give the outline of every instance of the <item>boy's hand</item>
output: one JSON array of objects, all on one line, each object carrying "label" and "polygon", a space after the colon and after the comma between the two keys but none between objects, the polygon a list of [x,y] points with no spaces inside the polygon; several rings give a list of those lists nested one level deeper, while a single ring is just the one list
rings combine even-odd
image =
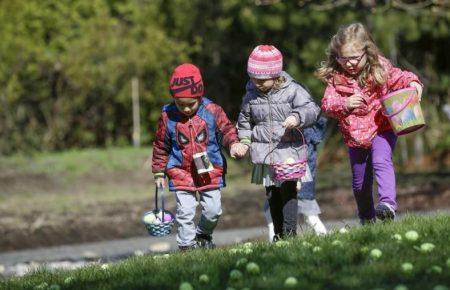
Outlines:
[{"label": "boy's hand", "polygon": [[416,88],[417,92],[417,95],[420,102],[422,97],[423,88],[418,82],[414,81],[409,84],[412,87]]},{"label": "boy's hand", "polygon": [[237,157],[242,158],[240,157],[244,157],[248,150],[248,146],[244,144],[240,143],[235,143],[231,145],[230,152],[231,157],[235,158]]},{"label": "boy's hand", "polygon": [[349,110],[355,109],[361,107],[365,102],[365,101],[362,96],[358,94],[355,94],[347,98],[346,105]]},{"label": "boy's hand", "polygon": [[158,188],[163,187],[161,188],[165,188],[165,177],[159,177],[155,178],[155,183]]},{"label": "boy's hand", "polygon": [[299,125],[299,121],[297,117],[290,115],[292,116],[288,116],[282,124],[283,127],[288,129],[296,127]]}]

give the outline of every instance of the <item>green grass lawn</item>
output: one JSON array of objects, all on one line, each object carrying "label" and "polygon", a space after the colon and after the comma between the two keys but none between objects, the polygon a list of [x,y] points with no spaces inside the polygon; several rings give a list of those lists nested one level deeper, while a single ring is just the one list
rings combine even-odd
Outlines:
[{"label": "green grass lawn", "polygon": [[[17,155],[6,157],[0,155],[0,211],[9,212],[26,208],[30,211],[35,210],[58,214],[68,210],[81,212],[89,205],[123,202],[130,202],[153,197],[154,184],[151,169],[151,148],[116,147],[104,149],[81,149],[52,153],[39,153],[31,156]],[[222,193],[231,195],[240,193],[244,184],[246,189],[261,188],[249,184],[251,167],[248,160],[237,161],[228,157],[227,186]]]},{"label": "green grass lawn", "polygon": [[[103,149],[74,149],[61,152],[45,152],[28,155],[19,154],[10,156],[0,156],[0,172],[4,174],[12,174],[16,173],[27,174],[35,174],[56,175],[63,174],[66,178],[71,179],[85,175],[94,173],[136,170],[137,169],[145,168],[150,170],[152,151],[152,147],[142,147],[138,148],[130,147],[114,147]],[[249,173],[251,167],[248,159],[237,161],[226,155],[229,168],[229,177],[235,178],[245,172]]]},{"label": "green grass lawn", "polygon": [[151,177],[151,172],[148,161],[151,152],[150,148],[139,148],[126,147],[122,148],[69,150],[63,152],[49,153],[39,153],[31,156],[17,155],[6,157],[0,157],[0,210],[8,212],[21,211],[26,208],[30,211],[36,210],[51,213],[60,213],[68,209],[81,211],[87,206],[91,204],[120,202],[126,200],[133,200],[150,194],[149,186]]},{"label": "green grass lawn", "polygon": [[[135,257],[109,266],[95,265],[73,271],[50,272],[42,270],[20,278],[14,278],[0,282],[0,289],[190,289],[381,289],[447,289],[450,285],[450,216],[446,215],[419,217],[411,215],[398,222],[351,228],[345,233],[338,231],[323,237],[308,235],[272,244],[265,242],[240,244],[231,247],[212,250],[197,250],[185,253],[174,253],[170,255]],[[414,241],[414,234],[409,231],[415,231],[418,235]]]},{"label": "green grass lawn", "polygon": [[[59,152],[51,152],[39,153],[30,156],[26,155],[0,156],[0,176],[7,178],[26,176],[54,177],[58,177],[58,185],[65,186],[63,185],[71,184],[78,179],[82,178],[100,176],[119,172],[145,171],[151,177],[151,160],[152,148],[148,147],[139,148],[127,147],[114,147],[116,148],[98,149],[76,149]],[[248,158],[239,161],[226,156],[228,167],[227,178],[234,181],[250,176],[251,170],[250,162]]]},{"label": "green grass lawn", "polygon": [[[47,152],[39,153],[30,156],[24,155],[0,156],[0,211],[12,213],[17,209],[21,212],[23,208],[39,211],[58,214],[68,210],[81,212],[90,205],[139,201],[153,196],[153,180],[151,170],[151,148],[116,147],[103,149],[77,149],[51,153]],[[237,160],[227,157],[228,165],[227,186],[223,191],[223,196],[230,196],[242,193],[243,189],[252,191],[257,190],[261,191],[261,187],[250,184],[251,168],[249,157],[242,160]],[[329,164],[322,161],[319,170],[316,189],[323,190],[341,188],[351,188],[351,173],[348,162]],[[412,173],[400,173],[397,176],[399,187],[414,185],[421,187],[431,184],[435,187],[450,182],[450,172]]]},{"label": "green grass lawn", "polygon": [[[123,172],[144,171],[151,176],[151,155],[152,149],[148,147],[135,148],[131,147],[116,147],[103,149],[76,149],[59,152],[45,152],[32,155],[25,155],[19,154],[11,156],[0,156],[0,176],[7,178],[34,176],[45,178],[53,178],[57,179],[56,185],[61,187],[70,186],[79,179],[104,175]],[[337,187],[348,186],[351,179],[351,172],[347,161],[336,164],[327,164],[323,159],[319,167],[318,188]],[[421,172],[415,173],[397,172],[399,184],[420,184],[424,182],[432,182],[438,184],[448,182],[450,173],[446,172]],[[240,161],[227,157],[228,169],[227,179],[232,183],[249,182],[251,173],[251,165],[248,157]],[[18,189],[18,194],[27,193],[26,186]]]},{"label": "green grass lawn", "polygon": [[0,156],[0,172],[12,174],[14,173],[31,174],[62,175],[69,179],[92,173],[133,170],[144,166],[148,158],[151,157],[151,148],[115,147],[114,148],[98,149],[74,149],[61,152],[45,152],[28,155],[19,154],[10,156]]}]

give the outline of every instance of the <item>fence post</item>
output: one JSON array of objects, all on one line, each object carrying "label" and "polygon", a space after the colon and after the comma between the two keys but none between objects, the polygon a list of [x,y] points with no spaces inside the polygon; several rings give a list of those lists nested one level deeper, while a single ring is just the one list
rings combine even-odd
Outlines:
[{"label": "fence post", "polygon": [[424,161],[424,144],[423,139],[421,134],[418,134],[416,133],[414,141],[415,161],[416,170],[418,168],[422,169],[422,168]]},{"label": "fence post", "polygon": [[132,80],[131,88],[132,98],[132,103],[133,125],[133,130],[132,135],[133,143],[134,147],[140,147],[140,115],[139,94],[139,82],[137,77],[133,77]]}]

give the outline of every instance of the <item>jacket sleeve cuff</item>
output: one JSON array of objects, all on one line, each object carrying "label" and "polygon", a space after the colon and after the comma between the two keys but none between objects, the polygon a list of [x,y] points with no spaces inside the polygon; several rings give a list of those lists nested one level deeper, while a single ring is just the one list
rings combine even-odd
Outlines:
[{"label": "jacket sleeve cuff", "polygon": [[240,143],[247,145],[250,145],[251,143],[251,142],[250,138],[242,138],[240,141]]},{"label": "jacket sleeve cuff", "polygon": [[154,178],[156,178],[165,177],[165,173],[163,172],[157,172],[155,173],[154,174]]},{"label": "jacket sleeve cuff", "polygon": [[246,130],[240,129],[242,130],[238,130],[238,137],[240,140],[247,139],[251,140],[251,136],[252,132],[251,130]]}]

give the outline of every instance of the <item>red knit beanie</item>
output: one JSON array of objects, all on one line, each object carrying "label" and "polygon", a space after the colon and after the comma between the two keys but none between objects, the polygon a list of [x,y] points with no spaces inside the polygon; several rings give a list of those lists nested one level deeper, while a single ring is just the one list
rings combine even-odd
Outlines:
[{"label": "red knit beanie", "polygon": [[199,68],[192,64],[186,63],[175,68],[171,77],[170,84],[170,91],[171,95],[175,98],[197,98],[203,96],[204,92],[204,87],[201,74]]},{"label": "red knit beanie", "polygon": [[274,78],[280,76],[282,70],[283,62],[283,58],[281,52],[275,47],[271,45],[258,45],[252,52],[249,57],[247,71],[250,77],[258,79],[267,79]]}]

